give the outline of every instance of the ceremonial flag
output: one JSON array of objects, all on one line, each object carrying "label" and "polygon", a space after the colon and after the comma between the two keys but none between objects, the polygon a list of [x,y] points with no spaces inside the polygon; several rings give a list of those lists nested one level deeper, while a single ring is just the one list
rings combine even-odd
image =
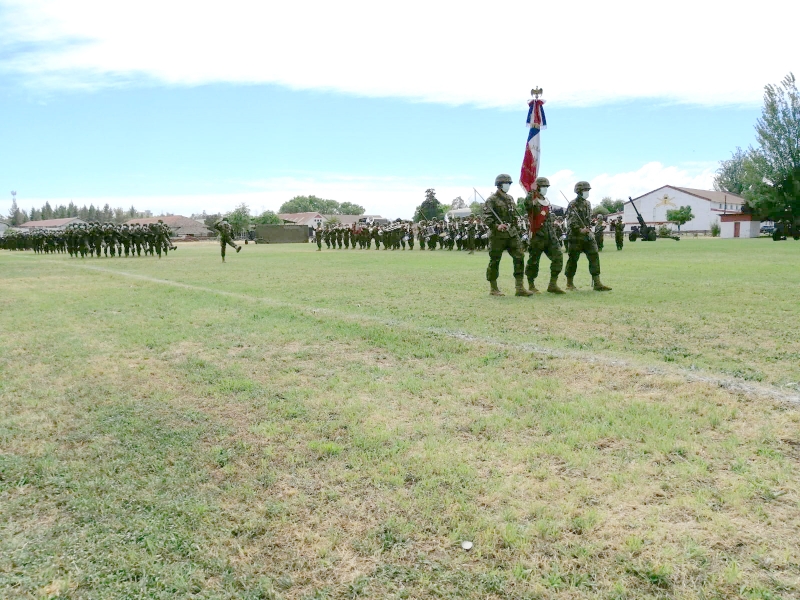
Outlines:
[{"label": "ceremonial flag", "polygon": [[527,124],[529,131],[520,177],[520,185],[529,193],[538,175],[540,159],[540,130],[546,129],[546,120],[543,105],[546,101],[535,98],[528,103],[529,107],[527,119]]}]

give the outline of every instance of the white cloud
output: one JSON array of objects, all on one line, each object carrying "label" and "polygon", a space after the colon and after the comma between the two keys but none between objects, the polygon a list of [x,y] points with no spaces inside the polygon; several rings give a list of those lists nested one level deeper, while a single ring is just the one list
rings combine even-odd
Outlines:
[{"label": "white cloud", "polygon": [[[151,210],[154,214],[169,213],[188,215],[205,211],[209,213],[230,211],[242,202],[246,203],[254,215],[270,209],[277,212],[283,202],[297,195],[313,195],[342,202],[351,202],[362,205],[369,214],[380,214],[388,218],[411,218],[415,209],[423,200],[431,182],[391,177],[364,177],[328,175],[322,177],[286,177],[246,182],[241,185],[254,191],[227,194],[93,197],[81,198],[27,198],[19,200],[20,208],[28,210],[33,206],[39,208],[48,200],[52,206],[73,202],[79,206],[92,204],[96,206],[129,207],[133,205],[139,210]],[[591,201],[597,204],[604,196],[625,199],[629,196],[634,197],[668,184],[674,186],[711,189],[715,165],[693,164],[681,166],[665,166],[657,162],[651,162],[634,171],[614,174],[601,174],[589,180],[592,186]],[[436,194],[441,203],[447,204],[460,195],[468,204],[475,198],[472,185],[466,178],[437,179]],[[549,197],[554,204],[567,206],[561,191],[571,200],[574,196],[572,191],[577,179],[571,170],[563,170],[549,176],[551,186]],[[476,186],[479,194],[485,198],[494,190],[493,186]],[[516,197],[524,195],[524,190],[515,183],[510,193]],[[0,214],[7,214],[11,204],[10,200],[0,203]]]},{"label": "white cloud", "polygon": [[606,196],[616,199],[626,199],[630,196],[636,197],[665,185],[711,190],[717,165],[699,164],[691,164],[680,167],[676,166],[665,166],[658,162],[649,162],[636,171],[614,174],[601,174],[589,180],[592,186],[592,201],[596,203]]},{"label": "white cloud", "polygon": [[704,104],[760,104],[764,84],[777,82],[796,65],[796,43],[791,35],[774,35],[776,14],[787,24],[800,18],[800,4],[766,0],[750,11],[720,0],[688,1],[654,4],[621,0],[537,3],[509,0],[471,5],[452,1],[410,0],[393,4],[362,0],[296,0],[292,2],[231,0],[223,2],[144,0],[0,0],[0,49],[6,57],[0,65],[3,70],[24,74],[29,84],[72,87],[113,85],[141,78],[169,84],[190,85],[214,82],[274,83],[300,89],[327,89],[368,96],[392,96],[438,102],[517,107],[534,85],[542,85],[549,101],[577,105],[648,96]]}]

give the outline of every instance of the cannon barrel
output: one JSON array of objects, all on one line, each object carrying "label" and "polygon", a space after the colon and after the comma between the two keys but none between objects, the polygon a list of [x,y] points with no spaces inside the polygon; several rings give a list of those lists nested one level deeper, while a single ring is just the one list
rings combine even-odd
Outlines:
[{"label": "cannon barrel", "polygon": [[629,197],[629,201],[636,213],[639,224],[643,227],[648,227],[646,223],[636,207],[631,197]]}]

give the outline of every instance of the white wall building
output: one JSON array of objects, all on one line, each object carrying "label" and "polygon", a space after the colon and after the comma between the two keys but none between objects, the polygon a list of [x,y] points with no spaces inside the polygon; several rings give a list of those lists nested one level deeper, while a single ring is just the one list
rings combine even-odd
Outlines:
[{"label": "white wall building", "polygon": [[725,214],[720,217],[720,238],[752,238],[760,236],[761,221],[757,219],[753,220],[753,215],[741,213]]},{"label": "white wall building", "polygon": [[[740,214],[745,203],[744,198],[730,193],[677,187],[666,185],[633,199],[633,202],[647,224],[658,227],[663,224],[677,231],[677,225],[668,221],[666,212],[687,205],[691,207],[694,218],[681,226],[681,232],[709,232],[713,223],[722,225],[721,216],[733,213]],[[629,201],[624,206],[623,220],[626,231],[630,231],[632,226],[638,225],[637,214]]]}]

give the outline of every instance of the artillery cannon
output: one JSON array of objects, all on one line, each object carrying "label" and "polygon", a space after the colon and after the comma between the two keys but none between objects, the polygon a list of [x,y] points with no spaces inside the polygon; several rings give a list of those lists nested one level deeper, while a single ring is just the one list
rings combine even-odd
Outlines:
[{"label": "artillery cannon", "polygon": [[644,241],[654,241],[658,238],[656,228],[652,226],[648,226],[639,212],[630,196],[629,198],[629,202],[636,212],[639,225],[637,229],[635,225],[629,236],[629,241],[634,242],[640,238]]}]

